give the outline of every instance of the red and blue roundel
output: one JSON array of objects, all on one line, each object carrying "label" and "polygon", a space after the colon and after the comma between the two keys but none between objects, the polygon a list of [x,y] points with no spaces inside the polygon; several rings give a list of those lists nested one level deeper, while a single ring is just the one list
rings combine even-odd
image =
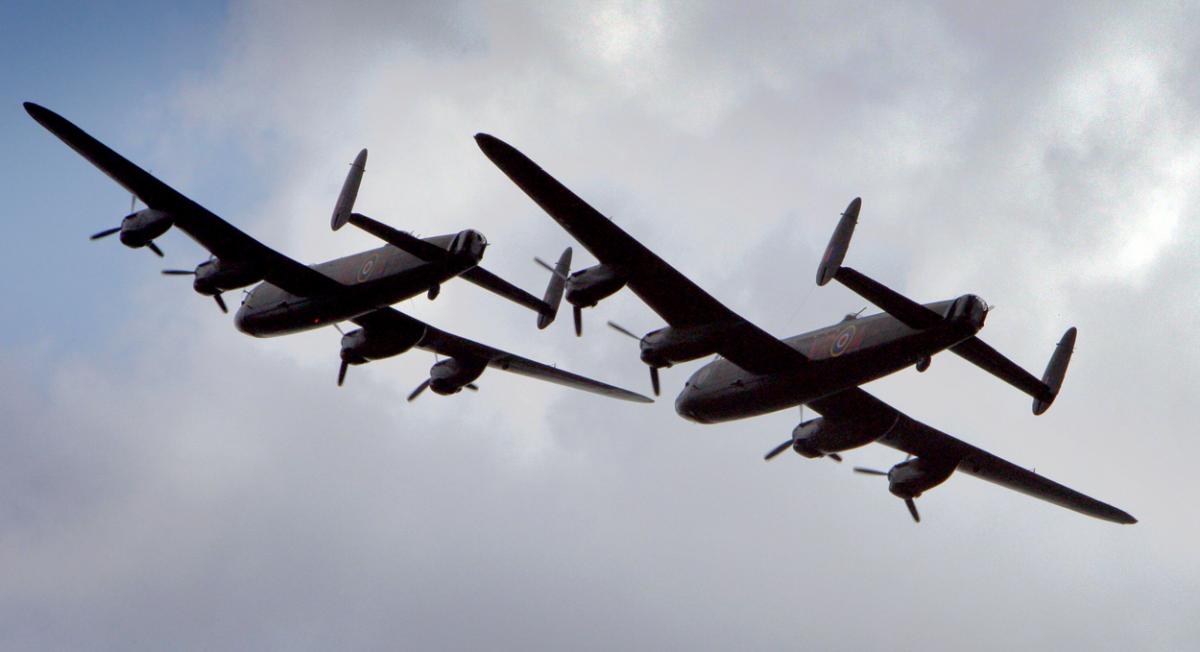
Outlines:
[{"label": "red and blue roundel", "polygon": [[365,261],[358,274],[357,278],[358,282],[364,282],[371,274],[377,262],[378,254],[373,254]]},{"label": "red and blue roundel", "polygon": [[850,324],[842,329],[834,340],[830,350],[830,357],[838,357],[850,349],[855,342],[856,325]]}]

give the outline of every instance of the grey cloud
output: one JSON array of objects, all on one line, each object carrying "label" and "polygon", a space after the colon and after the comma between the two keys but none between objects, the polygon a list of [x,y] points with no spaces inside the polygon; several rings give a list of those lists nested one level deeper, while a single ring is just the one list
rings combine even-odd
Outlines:
[{"label": "grey cloud", "polygon": [[[529,257],[557,253],[568,239],[479,154],[469,136],[480,129],[507,138],[734,309],[781,336],[819,326],[862,304],[838,287],[811,290],[813,269],[836,215],[855,194],[866,199],[851,257],[855,266],[923,301],[975,291],[999,305],[983,337],[1035,371],[1067,325],[1081,326],[1079,349],[1061,399],[1045,417],[1030,417],[1027,398],[954,358],[939,355],[928,374],[905,373],[870,388],[917,418],[1126,508],[1143,520],[1129,529],[1096,522],[965,477],[920,498],[925,521],[916,529],[883,484],[828,462],[760,458],[796,424],[795,412],[706,428],[675,417],[670,397],[695,364],[663,371],[667,396],[653,407],[610,403],[489,371],[478,395],[403,401],[431,361],[417,353],[353,370],[346,389],[333,391],[337,337],[324,333],[261,342],[238,336],[206,303],[154,278],[132,298],[128,328],[83,358],[3,351],[2,407],[13,428],[0,447],[5,531],[0,540],[0,643],[9,648],[661,648],[1177,648],[1196,641],[1197,582],[1187,482],[1199,450],[1186,416],[1199,362],[1192,348],[1197,226],[1191,210],[1195,57],[1186,40],[1187,11],[920,5],[887,9],[673,4],[304,7],[251,3],[232,8],[226,60],[183,80],[154,120],[183,127],[162,135],[157,151],[173,153],[165,175],[195,176],[201,203],[225,201],[203,164],[215,148],[237,154],[221,166],[263,171],[252,196],[225,216],[304,260],[342,254],[371,240],[324,228],[345,164],[360,145],[372,148],[360,205],[381,219],[426,233],[478,226],[493,240],[485,265],[529,288],[545,283]],[[563,322],[537,334],[528,314],[455,283],[436,301],[400,306],[444,328],[639,389],[648,385],[631,343],[602,327],[607,318],[647,331],[660,321],[634,298],[622,295],[588,313],[586,337],[578,341]],[[1160,226],[1159,206],[1174,221],[1141,263],[1120,258],[1131,236]],[[852,454],[850,464],[889,465],[895,453],[875,446]]]}]

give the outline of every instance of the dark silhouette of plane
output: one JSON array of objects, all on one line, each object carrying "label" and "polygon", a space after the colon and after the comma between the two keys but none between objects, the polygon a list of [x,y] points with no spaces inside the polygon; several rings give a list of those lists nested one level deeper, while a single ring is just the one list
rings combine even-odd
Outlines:
[{"label": "dark silhouette of plane", "polygon": [[[365,165],[366,149],[357,156],[337,202],[331,225],[335,230],[350,222],[390,242],[421,251],[423,255],[413,255],[394,244],[311,266],[302,265],[259,242],[127,160],[56,113],[32,103],[23,104],[35,120],[144,203],[146,208],[127,215],[119,226],[93,235],[93,239],[119,232],[121,243],[134,248],[147,247],[162,255],[152,241],[175,226],[211,252],[212,257],[194,270],[165,270],[169,274],[193,274],[195,291],[213,297],[225,311],[221,292],[259,284],[249,291],[234,319],[239,331],[260,337],[293,333],[351,320],[360,327],[342,335],[337,385],[343,384],[348,367],[404,353],[414,347],[445,356],[432,366],[429,377],[408,396],[412,400],[427,388],[444,395],[475,388],[474,382],[488,366],[622,400],[652,402],[647,397],[447,333],[391,308],[391,304],[424,292],[434,299],[442,282],[459,276],[538,312],[538,326],[543,328],[553,320],[565,283],[553,274],[544,300],[539,300],[478,266],[487,244],[483,236],[473,229],[422,240],[351,212]],[[558,264],[563,271],[570,266],[569,248]]]},{"label": "dark silhouette of plane", "polygon": [[697,423],[712,423],[740,419],[805,404],[822,416],[799,423],[787,440],[765,455],[768,461],[789,448],[808,458],[828,457],[840,462],[840,452],[877,442],[909,454],[887,472],[856,468],[858,472],[887,476],[891,493],[904,500],[914,520],[920,519],[913,499],[945,481],[956,470],[1094,517],[1120,523],[1137,522],[1129,514],[1013,464],[911,418],[858,387],[912,365],[924,372],[934,355],[947,349],[1032,396],[1034,414],[1046,412],[1060,390],[1077,334],[1073,327],[1061,338],[1041,380],[1021,368],[975,336],[986,320],[988,306],[974,294],[923,306],[842,264],[862,204],[854,199],[842,215],[817,271],[819,286],[835,279],[886,311],[866,318],[851,314],[837,324],[780,341],[724,306],[511,146],[488,134],[476,135],[478,146],[510,179],[599,260],[600,264],[566,277],[566,297],[577,309],[592,305],[627,286],[669,324],[640,338],[610,321],[610,325],[639,340],[641,359],[649,366],[655,394],[659,392],[658,369],[718,353],[718,358],[693,373],[674,402],[678,414]]}]

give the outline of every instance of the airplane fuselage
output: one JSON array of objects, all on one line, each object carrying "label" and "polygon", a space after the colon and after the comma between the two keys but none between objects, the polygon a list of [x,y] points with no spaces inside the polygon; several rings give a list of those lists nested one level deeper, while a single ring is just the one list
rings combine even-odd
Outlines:
[{"label": "airplane fuselage", "polygon": [[432,237],[425,240],[451,252],[445,261],[429,262],[389,245],[310,266],[347,287],[335,295],[299,296],[288,292],[268,282],[262,282],[248,292],[235,316],[236,327],[244,333],[257,337],[270,337],[310,330],[355,317],[420,294],[476,266],[482,257],[486,242],[480,234],[470,230],[459,233]]},{"label": "airplane fuselage", "polygon": [[715,423],[757,416],[797,406],[837,392],[869,382],[913,365],[972,336],[982,327],[986,312],[983,302],[970,294],[955,300],[926,304],[928,308],[944,316],[944,322],[936,327],[922,330],[912,329],[886,313],[860,318],[848,318],[837,324],[783,340],[810,360],[796,370],[773,374],[753,374],[724,359],[714,360],[697,371],[689,378],[675,402],[676,412],[684,418],[701,423]]}]

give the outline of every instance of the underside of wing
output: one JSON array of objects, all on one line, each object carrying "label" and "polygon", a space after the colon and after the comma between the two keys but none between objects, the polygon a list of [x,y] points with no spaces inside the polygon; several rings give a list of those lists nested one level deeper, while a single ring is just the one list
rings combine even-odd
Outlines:
[{"label": "underside of wing", "polygon": [[337,290],[342,285],[313,269],[282,255],[239,230],[123,157],[58,114],[33,103],[25,103],[26,110],[35,120],[103,172],[150,207],[170,214],[173,223],[218,258],[225,261],[249,264],[259,270],[264,279],[296,295],[309,296]]},{"label": "underside of wing", "polygon": [[378,328],[411,329],[414,324],[424,326],[424,334],[415,346],[420,349],[451,357],[483,363],[490,367],[612,398],[649,404],[653,400],[642,395],[541,363],[440,330],[391,308],[384,308],[351,320],[367,329]]},{"label": "underside of wing", "polygon": [[720,346],[719,353],[742,368],[755,373],[773,373],[796,367],[806,361],[803,355],[738,315],[717,300],[647,248],[516,149],[493,136],[478,133],[476,139],[483,152],[520,188],[603,264],[620,268],[627,276],[627,286],[671,326],[676,328],[714,324],[737,324],[737,337],[731,337]]},{"label": "underside of wing", "polygon": [[953,464],[956,470],[1095,518],[1126,524],[1136,523],[1136,519],[1124,511],[1083,494],[964,442],[956,438],[908,417],[863,390],[855,388],[807,404],[828,419],[863,419],[898,416],[893,427],[878,442],[920,458]]}]

